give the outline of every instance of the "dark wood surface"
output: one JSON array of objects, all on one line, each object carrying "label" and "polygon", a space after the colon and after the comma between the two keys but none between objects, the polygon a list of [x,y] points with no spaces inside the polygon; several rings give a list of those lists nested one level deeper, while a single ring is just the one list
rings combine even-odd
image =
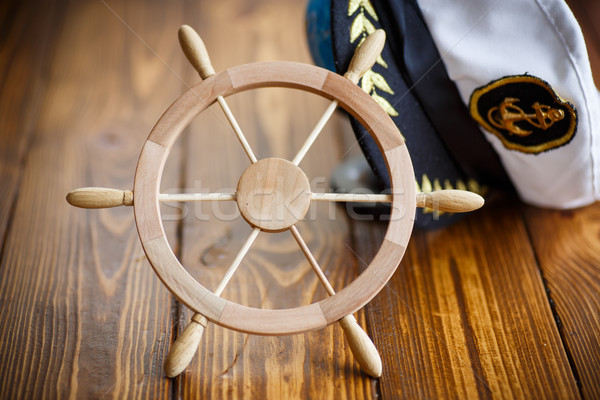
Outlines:
[{"label": "dark wood surface", "polygon": [[[304,35],[304,3],[292,1],[103,1],[39,2],[5,1],[0,6],[0,244],[0,398],[321,398],[325,399],[504,398],[600,398],[600,204],[569,211],[553,211],[524,206],[513,198],[500,198],[446,230],[414,233],[405,257],[388,286],[357,316],[381,352],[385,372],[379,381],[368,378],[356,365],[339,325],[308,334],[279,337],[249,336],[209,324],[193,363],[179,379],[166,379],[161,366],[171,344],[192,315],[158,281],[141,250],[130,208],[90,211],[69,207],[63,198],[70,189],[87,185],[131,189],[136,161],[145,138],[166,107],[198,79],[179,49],[176,32],[183,22],[195,26],[205,41],[216,70],[244,63],[277,59],[310,62]],[[284,309],[320,299],[326,295],[289,233],[261,235],[223,296],[253,306]],[[171,153],[161,185],[164,192],[233,189],[248,162],[220,110],[213,106],[193,122]],[[170,243],[190,273],[207,286],[216,284],[251,230],[235,213],[235,204],[202,205],[163,208]],[[228,101],[258,156],[292,157],[328,103],[308,93],[270,88],[237,95]],[[349,218],[342,208],[316,204],[299,228],[336,289],[351,281],[373,257],[383,237],[386,224]],[[357,153],[345,116],[336,114],[301,165],[316,189],[325,190],[330,171],[344,158]],[[599,8],[593,1],[570,2],[585,34],[594,67],[600,67]]]}]

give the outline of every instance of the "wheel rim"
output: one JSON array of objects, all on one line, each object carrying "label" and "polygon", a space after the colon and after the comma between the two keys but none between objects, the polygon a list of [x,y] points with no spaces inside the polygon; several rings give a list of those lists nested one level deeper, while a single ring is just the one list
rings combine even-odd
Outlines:
[{"label": "wheel rim", "polygon": [[[134,186],[135,199],[134,207],[137,230],[145,252],[156,273],[166,287],[186,306],[217,324],[243,332],[270,335],[294,334],[322,328],[361,308],[379,292],[391,277],[401,260],[412,231],[416,204],[416,192],[414,175],[409,155],[403,140],[392,120],[370,97],[358,87],[335,73],[310,65],[288,62],[270,62],[243,65],[226,70],[194,86],[173,103],[156,124],[145,143],[138,161]],[[369,266],[350,284],[332,296],[313,304],[289,309],[265,310],[244,306],[216,296],[194,279],[178,261],[167,242],[160,213],[158,196],[163,169],[170,150],[177,138],[194,117],[216,101],[218,95],[226,96],[259,87],[288,87],[308,91],[329,99],[336,99],[342,107],[363,124],[372,135],[381,150],[387,165],[392,189],[392,199],[390,220],[383,243]]]}]

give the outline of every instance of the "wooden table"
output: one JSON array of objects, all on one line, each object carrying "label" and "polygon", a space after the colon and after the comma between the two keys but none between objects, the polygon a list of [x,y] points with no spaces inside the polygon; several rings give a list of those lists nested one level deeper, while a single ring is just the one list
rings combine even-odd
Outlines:
[{"label": "wooden table", "polygon": [[[137,237],[131,208],[91,211],[70,208],[63,198],[70,189],[89,185],[130,189],[140,148],[153,125],[170,103],[199,79],[179,49],[176,32],[183,22],[196,27],[205,41],[217,71],[241,63],[276,59],[311,62],[303,36],[303,3],[292,1],[112,1],[4,1],[0,7],[1,30],[0,159],[0,398],[325,398],[340,399],[387,398],[600,398],[600,204],[572,211],[553,211],[524,206],[509,197],[494,202],[446,230],[414,233],[404,259],[389,284],[357,317],[380,349],[384,365],[382,379],[372,380],[357,368],[338,324],[317,332],[285,337],[249,336],[209,325],[193,364],[177,380],[166,379],[161,366],[170,345],[192,315],[162,286],[147,263]],[[289,234],[262,234],[223,296],[253,306],[286,308],[322,299],[326,294]],[[166,205],[163,210],[170,243],[190,273],[208,285],[217,283],[251,229],[235,213],[235,205]],[[172,152],[163,176],[163,191],[234,188],[248,160],[216,107],[195,120]],[[228,101],[259,156],[292,157],[328,103],[310,94],[274,89],[236,95]],[[373,256],[383,236],[385,223],[351,219],[342,208],[313,205],[300,229],[337,289],[353,279]],[[358,153],[344,116],[337,115],[301,164],[316,189],[326,190],[328,173],[343,159]],[[581,19],[595,67],[600,65],[599,5],[581,0],[572,5]]]}]

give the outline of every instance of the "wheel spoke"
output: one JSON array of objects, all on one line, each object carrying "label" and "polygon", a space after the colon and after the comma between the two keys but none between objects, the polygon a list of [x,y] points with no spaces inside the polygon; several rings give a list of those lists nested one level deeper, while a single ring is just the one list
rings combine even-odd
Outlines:
[{"label": "wheel spoke", "polygon": [[[205,327],[206,327],[208,320],[200,314],[197,313],[193,315],[191,322],[186,327],[181,336],[177,338],[170,350],[165,363],[165,371],[168,377],[174,377],[178,375],[187,367],[197,350]],[[258,228],[254,228],[219,284],[214,293],[216,296],[220,296],[222,292],[236,271],[242,260],[252,245],[260,231]]]},{"label": "wheel spoke", "polygon": [[[371,376],[378,377],[381,375],[381,359],[376,347],[363,329],[358,325],[354,316],[350,314],[344,317],[339,321],[350,345],[351,350],[359,363]],[[290,230],[312,267],[326,289],[329,295],[333,296],[335,292],[331,285],[298,231],[295,225],[291,225]]]},{"label": "wheel spoke", "polygon": [[305,142],[296,155],[292,161],[295,165],[299,165],[299,164],[306,154],[326,124],[329,120],[333,113],[336,109],[338,105],[337,100],[333,100],[320,119],[312,131],[307,138]]},{"label": "wheel spoke", "polygon": [[[483,198],[477,194],[471,192],[459,190],[440,190],[435,192],[423,193],[417,193],[417,207],[424,208],[431,208],[446,212],[458,213],[472,211],[481,207],[484,202]],[[311,193],[311,200],[316,201],[351,202],[375,202],[388,203],[392,202],[392,194],[346,193]],[[158,195],[159,201],[236,201],[236,193],[228,193],[184,193],[176,194],[162,193]],[[121,201],[122,194],[119,194],[120,203],[109,206],[125,204]],[[94,190],[100,190],[97,188],[84,188],[89,191]],[[131,201],[128,205],[134,204]],[[79,189],[80,192],[85,189]]]},{"label": "wheel spoke", "polygon": [[236,193],[184,193],[176,194],[164,193],[160,193],[158,196],[159,201],[181,201],[179,202],[188,201],[236,201]]},{"label": "wheel spoke", "polygon": [[334,296],[335,292],[333,288],[324,274],[322,270],[297,229],[295,225],[293,225],[289,228],[291,232],[305,256],[309,262],[314,271],[326,289],[329,295]]},{"label": "wheel spoke", "polygon": [[225,100],[222,96],[218,96],[217,99],[218,102],[226,116],[238,139],[248,157],[253,164],[258,161],[250,146],[240,127]]},{"label": "wheel spoke", "polygon": [[392,201],[392,195],[388,194],[379,194],[357,193],[311,193],[311,200],[318,201],[350,202],[386,202],[388,203]]},{"label": "wheel spoke", "polygon": [[[385,33],[379,30],[368,37],[362,45],[358,47],[350,62],[349,69],[344,75],[345,78],[356,84],[363,75],[375,64],[377,57],[381,54],[385,41]],[[299,164],[339,104],[337,100],[333,100],[313,130],[309,135],[306,141],[292,161],[295,165]]]},{"label": "wheel spoke", "polygon": [[[184,25],[179,29],[179,38],[182,49],[187,58],[203,80],[215,75],[215,71],[211,64],[209,56],[205,46],[198,34],[192,28]],[[252,163],[255,163],[257,160],[242,131],[223,97],[219,95],[217,100],[225,114],[230,124],[237,136],[244,150]]]},{"label": "wheel spoke", "polygon": [[238,267],[250,248],[260,232],[260,228],[254,228],[246,241],[236,256],[231,265],[217,287],[213,293],[217,296],[220,296],[223,291],[236,271]]}]

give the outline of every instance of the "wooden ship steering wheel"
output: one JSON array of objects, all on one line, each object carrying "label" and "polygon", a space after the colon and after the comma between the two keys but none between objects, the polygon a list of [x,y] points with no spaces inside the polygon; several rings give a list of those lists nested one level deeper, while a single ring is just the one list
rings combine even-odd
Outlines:
[{"label": "wooden ship steering wheel", "polygon": [[[178,30],[182,50],[203,79],[172,104],[153,128],[143,147],[137,165],[133,191],[91,187],[73,190],[66,197],[71,205],[84,208],[105,208],[123,205],[133,206],[138,233],[146,256],[163,284],[184,304],[195,312],[191,322],[173,344],[165,363],[165,372],[170,378],[179,375],[193,358],[208,321],[242,332],[263,335],[289,335],[323,328],[336,321],[341,324],[355,357],[365,372],[374,377],[381,376],[382,365],[377,349],[352,314],[369,302],[386,284],[400,263],[412,231],[416,206],[451,212],[465,212],[481,207],[484,199],[468,191],[445,190],[429,193],[416,193],[415,177],[409,155],[402,136],[391,119],[370,96],[356,85],[362,75],[371,68],[382,49],[385,41],[385,33],[379,30],[370,35],[357,50],[344,77],[312,65],[290,62],[267,62],[242,65],[215,74],[203,42],[193,29],[184,25]],[[305,216],[311,201],[358,201],[391,203],[389,224],[383,243],[369,266],[350,284],[336,293],[296,227],[296,222]],[[252,231],[216,289],[211,291],[196,281],[183,267],[168,244],[162,222],[159,205],[163,201],[235,201],[243,218],[252,227]],[[221,298],[221,294],[260,232],[279,232],[289,230],[330,296],[320,301],[292,309],[267,310],[249,307]],[[160,194],[159,190],[163,168],[173,144],[192,119],[215,102],[219,103],[251,163],[239,180],[235,193]],[[305,173],[297,167],[338,105],[363,124],[378,144],[388,169],[391,185],[391,194],[371,194],[312,193]],[[292,161],[276,158],[257,159],[223,97],[247,90],[261,87],[287,87],[307,91],[333,100]]]}]

